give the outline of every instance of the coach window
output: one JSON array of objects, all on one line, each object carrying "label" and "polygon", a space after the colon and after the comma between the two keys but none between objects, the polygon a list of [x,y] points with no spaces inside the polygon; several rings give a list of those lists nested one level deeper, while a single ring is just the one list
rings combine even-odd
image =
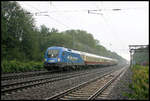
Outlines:
[{"label": "coach window", "polygon": [[86,56],[86,60],[89,60],[89,58],[90,57]]},{"label": "coach window", "polygon": [[102,62],[100,58],[99,61],[100,62]]},{"label": "coach window", "polygon": [[88,57],[84,56],[84,59],[87,60],[87,58]]}]

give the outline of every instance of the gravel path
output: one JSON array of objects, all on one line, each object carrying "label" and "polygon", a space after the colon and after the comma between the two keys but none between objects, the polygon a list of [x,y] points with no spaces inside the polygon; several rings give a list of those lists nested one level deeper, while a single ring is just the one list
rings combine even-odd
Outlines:
[{"label": "gravel path", "polygon": [[122,99],[120,100],[126,99],[124,100],[129,100],[129,99],[126,95],[125,97],[123,93],[129,93],[130,92],[131,93],[132,92],[131,89],[128,88],[128,84],[132,82],[131,77],[132,77],[132,73],[130,68],[128,68],[126,72],[125,72],[123,76],[122,76],[118,79],[116,84],[115,85],[112,89],[107,97],[109,99],[114,99],[112,100],[117,99],[117,100],[120,99],[118,100]]}]

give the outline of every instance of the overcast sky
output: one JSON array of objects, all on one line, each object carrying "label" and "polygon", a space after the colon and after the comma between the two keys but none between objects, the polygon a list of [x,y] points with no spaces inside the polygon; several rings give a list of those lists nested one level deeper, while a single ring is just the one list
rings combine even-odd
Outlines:
[{"label": "overcast sky", "polygon": [[[149,21],[148,17],[149,13],[149,2],[143,1],[145,2],[139,1],[141,2],[133,1],[134,2],[128,1],[94,1],[96,2],[88,1],[69,1],[71,2],[65,1],[40,1],[31,1],[21,1],[18,3],[22,6],[21,7],[34,14],[33,17],[34,17],[36,22],[35,22],[37,27],[38,27],[43,24],[47,26],[49,28],[55,28],[59,30],[60,32],[63,31],[71,29],[77,29],[84,30],[93,35],[95,39],[99,40],[100,44],[107,48],[107,49],[112,51],[115,52],[123,57],[128,60],[130,59],[129,49],[128,45],[148,45],[149,43]],[[92,12],[88,14],[88,10],[102,10],[100,11],[92,11]],[[38,12],[42,12],[44,13],[40,13],[36,17],[35,13],[39,13]],[[118,11],[111,10],[114,9],[122,9]],[[96,13],[97,14],[92,14],[92,13]],[[48,15],[50,16],[45,16]]]}]

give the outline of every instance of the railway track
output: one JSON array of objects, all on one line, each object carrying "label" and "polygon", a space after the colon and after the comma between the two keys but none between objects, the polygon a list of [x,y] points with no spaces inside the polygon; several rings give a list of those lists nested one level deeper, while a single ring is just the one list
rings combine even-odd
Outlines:
[{"label": "railway track", "polygon": [[17,74],[7,75],[3,76],[3,74],[1,78],[2,81],[9,80],[22,79],[35,76],[45,75],[57,72],[59,71],[39,71],[37,72],[31,72],[23,74],[18,74],[20,73]]},{"label": "railway track", "polygon": [[118,78],[122,72],[123,74],[123,72],[126,68],[125,67],[121,69],[114,72],[115,71],[112,71],[101,76],[91,80],[83,83],[72,88],[60,93],[55,95],[48,98],[43,99],[45,100],[54,100],[58,99],[63,100],[93,100],[103,92],[116,78],[117,80],[117,76]]},{"label": "railway track", "polygon": [[79,76],[86,75],[91,75],[93,73],[97,73],[97,74],[101,72],[99,72],[93,71],[89,73],[89,71],[82,73],[74,73],[61,75],[49,77],[44,78],[40,79],[31,80],[22,82],[17,82],[9,84],[1,85],[1,91],[2,95],[9,94],[16,92],[21,90],[26,89],[30,87],[40,86],[41,85],[56,81],[67,79]]},{"label": "railway track", "polygon": [[[6,75],[8,74],[2,74],[1,79],[3,81],[11,80],[22,79],[26,78],[31,77],[37,76],[50,74],[60,72],[61,74],[61,70],[45,71],[46,70],[42,71],[35,71],[37,72],[33,71],[35,72],[20,73],[14,73],[13,75],[13,73]],[[63,73],[67,72],[66,73],[70,71],[63,71]],[[81,69],[81,71],[82,71],[82,70]]]}]

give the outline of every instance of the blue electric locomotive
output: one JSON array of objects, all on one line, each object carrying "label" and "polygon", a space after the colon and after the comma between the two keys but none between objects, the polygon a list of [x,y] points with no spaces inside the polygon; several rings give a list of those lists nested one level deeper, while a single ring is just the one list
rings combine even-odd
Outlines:
[{"label": "blue electric locomotive", "polygon": [[58,69],[68,69],[68,67],[76,68],[77,66],[84,65],[84,62],[79,53],[76,51],[62,47],[58,47],[54,46],[53,47],[49,47],[46,51],[45,54],[45,58],[44,67],[49,70]]}]

